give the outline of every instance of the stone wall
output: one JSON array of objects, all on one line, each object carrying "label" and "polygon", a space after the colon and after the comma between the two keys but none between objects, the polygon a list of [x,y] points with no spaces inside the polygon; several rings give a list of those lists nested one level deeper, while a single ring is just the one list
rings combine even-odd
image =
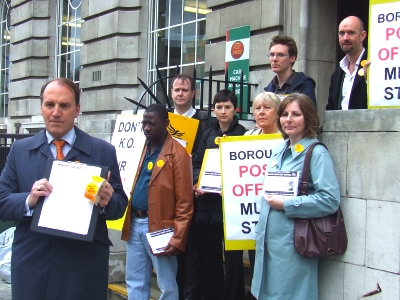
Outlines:
[{"label": "stone wall", "polygon": [[349,242],[346,253],[341,256],[321,260],[319,281],[320,293],[320,300],[359,299],[365,294],[376,289],[378,283],[382,289],[381,293],[375,295],[370,299],[400,299],[400,202],[398,198],[400,191],[400,164],[398,163],[400,138],[400,109],[378,109],[376,110],[338,111],[325,113],[322,140],[329,148],[335,164],[335,170],[339,181],[342,201],[341,205],[345,220]]}]

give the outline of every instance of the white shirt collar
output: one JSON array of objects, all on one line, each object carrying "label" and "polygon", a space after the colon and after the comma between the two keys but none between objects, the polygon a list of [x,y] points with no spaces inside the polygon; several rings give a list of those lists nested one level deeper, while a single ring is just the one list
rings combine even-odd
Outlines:
[{"label": "white shirt collar", "polygon": [[[76,138],[76,133],[74,127],[68,132],[68,133],[64,135],[61,139],[65,140],[70,146],[72,146]],[[46,135],[48,144],[52,144],[51,143],[54,139],[48,131],[46,129]]]},{"label": "white shirt collar", "polygon": [[[339,65],[343,70],[346,74],[351,75],[353,75],[354,74],[350,74],[348,68],[349,63],[349,59],[348,59],[347,55],[340,61]],[[359,64],[360,64],[361,58],[362,58],[365,51],[365,48],[363,48],[363,50],[358,58],[356,62],[355,69],[353,73],[356,72],[357,72]]]},{"label": "white shirt collar", "polygon": [[[188,117],[192,117],[196,112],[196,108],[195,110],[192,106],[189,110],[182,114],[181,113],[180,115]],[[180,114],[176,111],[176,109],[174,109],[174,113],[176,114]]]}]

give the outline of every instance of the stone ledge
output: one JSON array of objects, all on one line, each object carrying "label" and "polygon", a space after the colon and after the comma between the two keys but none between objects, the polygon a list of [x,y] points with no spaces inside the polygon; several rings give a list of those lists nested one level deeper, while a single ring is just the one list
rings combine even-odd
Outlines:
[{"label": "stone ledge", "polygon": [[369,110],[365,109],[361,110],[335,111],[326,111],[324,115],[323,128],[323,132],[331,132],[329,131],[338,132],[342,131],[353,132],[360,132],[391,131],[400,131],[400,109],[394,109],[379,109]]}]

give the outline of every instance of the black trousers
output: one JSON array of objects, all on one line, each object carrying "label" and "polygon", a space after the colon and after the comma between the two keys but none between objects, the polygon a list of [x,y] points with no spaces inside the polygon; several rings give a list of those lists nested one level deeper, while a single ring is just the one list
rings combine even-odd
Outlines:
[{"label": "black trousers", "polygon": [[202,241],[200,228],[199,224],[195,223],[193,220],[190,226],[187,239],[186,250],[177,257],[178,266],[177,277],[176,276],[179,292],[179,300],[201,300],[203,296],[203,264]]},{"label": "black trousers", "polygon": [[[201,224],[201,234],[203,242],[204,289],[204,300],[245,300],[243,260],[243,250],[231,251],[223,251],[223,224]],[[225,276],[224,278],[223,259],[223,252],[225,257]]]}]

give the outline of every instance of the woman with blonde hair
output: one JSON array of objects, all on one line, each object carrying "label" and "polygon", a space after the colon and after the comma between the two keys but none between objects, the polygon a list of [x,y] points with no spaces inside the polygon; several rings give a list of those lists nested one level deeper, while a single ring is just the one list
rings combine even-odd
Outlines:
[{"label": "woman with blonde hair", "polygon": [[269,92],[263,92],[258,94],[254,100],[252,105],[253,113],[257,126],[255,129],[247,131],[244,135],[270,134],[278,133],[277,120],[277,112],[281,102],[280,98],[276,94]]},{"label": "woman with blonde hair", "polygon": [[[277,124],[278,119],[277,112],[281,103],[281,99],[274,93],[270,92],[263,92],[258,94],[253,101],[252,109],[254,118],[256,123],[256,128],[253,129],[246,132],[244,135],[274,134],[279,132]],[[248,256],[250,264],[251,271],[253,272],[254,268],[255,254],[255,250],[248,250]],[[250,290],[246,296],[246,299],[255,299]]]}]

